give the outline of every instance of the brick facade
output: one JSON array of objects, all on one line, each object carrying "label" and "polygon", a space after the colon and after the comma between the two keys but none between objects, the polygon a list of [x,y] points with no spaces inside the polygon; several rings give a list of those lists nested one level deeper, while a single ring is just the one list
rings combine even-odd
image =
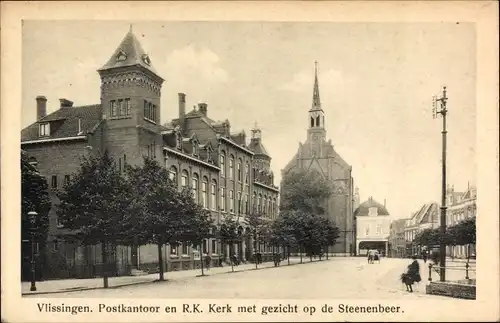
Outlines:
[{"label": "brick facade", "polygon": [[[264,216],[269,219],[277,217],[278,207],[278,189],[273,183],[273,175],[269,168],[271,159],[265,150],[253,149],[247,143],[244,133],[231,134],[229,121],[215,121],[208,118],[208,106],[202,103],[186,114],[185,107],[185,94],[179,94],[179,117],[161,126],[160,102],[163,79],[156,73],[134,34],[130,31],[106,64],[98,70],[101,80],[101,101],[99,105],[74,107],[71,101],[61,99],[61,109],[45,117],[45,106],[37,99],[38,120],[22,131],[21,147],[31,157],[36,159],[39,172],[47,178],[50,188],[54,175],[58,188],[62,188],[64,179],[79,170],[81,156],[100,153],[106,149],[115,160],[119,169],[124,170],[125,165],[141,165],[144,155],[155,159],[169,170],[181,190],[184,183],[197,193],[195,199],[209,209],[217,225],[226,214],[234,214],[242,224],[241,231],[245,232],[244,217],[255,208],[264,207]],[[57,223],[56,209],[57,199],[52,191],[53,206],[49,214],[50,222],[47,256],[49,267],[44,278],[91,277],[100,275],[102,264],[100,258],[100,246],[81,246],[65,241],[62,237],[68,231]],[[200,249],[182,245],[176,247],[164,246],[163,251],[167,271],[200,267],[200,255],[211,255],[213,264],[229,255],[229,246],[221,246],[219,241],[211,239],[205,241]],[[158,248],[154,245],[127,247],[117,245],[111,253],[110,258],[116,275],[130,274],[133,269],[155,272],[158,267]],[[253,254],[252,245],[248,239],[231,248],[244,262]],[[259,137],[258,146],[263,147]]]}]

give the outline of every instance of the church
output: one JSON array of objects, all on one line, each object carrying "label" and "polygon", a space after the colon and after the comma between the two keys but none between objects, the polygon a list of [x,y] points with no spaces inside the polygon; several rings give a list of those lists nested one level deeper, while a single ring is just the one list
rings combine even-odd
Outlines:
[{"label": "church", "polygon": [[330,252],[340,255],[353,255],[355,252],[355,235],[353,214],[353,210],[355,206],[354,185],[352,174],[352,167],[336,152],[330,138],[327,141],[327,135],[325,123],[325,112],[321,105],[319,89],[317,62],[315,62],[315,77],[313,91],[312,105],[307,114],[307,140],[303,143],[300,142],[297,152],[281,172],[282,178],[295,170],[310,170],[314,169],[324,176],[331,184],[333,188],[333,192],[327,204],[327,215],[335,224],[339,229],[339,237],[336,244],[329,248]]}]

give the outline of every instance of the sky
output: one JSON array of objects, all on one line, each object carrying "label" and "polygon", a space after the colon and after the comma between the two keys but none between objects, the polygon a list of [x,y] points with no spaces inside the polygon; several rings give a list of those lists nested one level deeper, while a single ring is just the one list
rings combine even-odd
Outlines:
[{"label": "sky", "polygon": [[440,201],[441,187],[441,138],[442,120],[432,117],[432,96],[440,94],[444,84],[448,89],[448,183],[454,185],[456,191],[464,191],[469,183],[476,183],[476,35],[474,24],[459,23],[229,22],[113,21],[24,21],[22,41],[23,69],[22,127],[32,124],[36,117],[36,95],[47,96],[48,113],[58,110],[60,97],[72,100],[76,106],[99,103],[100,80],[96,70],[106,63],[129,29],[130,24],[159,74],[165,79],[162,89],[161,110],[162,124],[178,115],[177,92],[186,93],[187,107],[203,102],[208,103],[208,117],[217,120],[230,119],[232,132],[245,130],[248,137],[255,122],[261,128],[264,145],[272,157],[272,168],[278,185],[281,170],[296,153],[299,143],[305,141],[309,109],[311,105],[314,76],[314,61],[318,61],[319,90],[326,123],[327,138],[331,139],[335,149],[353,168],[353,175],[362,202],[372,196],[381,203],[385,199],[392,218],[406,218],[430,201]]}]

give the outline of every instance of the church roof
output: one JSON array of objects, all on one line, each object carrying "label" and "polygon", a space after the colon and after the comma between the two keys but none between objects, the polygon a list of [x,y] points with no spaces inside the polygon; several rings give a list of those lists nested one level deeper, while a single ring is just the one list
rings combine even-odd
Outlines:
[{"label": "church roof", "polygon": [[384,205],[376,201],[372,198],[370,198],[370,199],[362,203],[355,211],[354,216],[368,216],[369,212],[369,209],[376,206],[377,210],[378,216],[385,216],[389,215],[389,213]]},{"label": "church roof", "polygon": [[317,67],[317,62],[315,62],[315,80],[313,89],[313,93],[312,106],[310,110],[311,111],[313,111],[322,110],[321,105],[319,90],[318,78]]},{"label": "church roof", "polygon": [[131,29],[130,29],[112,55],[108,61],[99,71],[128,66],[141,66],[146,69],[152,72],[156,75],[159,76],[155,69],[153,67],[150,59],[148,55],[144,50],[141,45],[139,41]]},{"label": "church roof", "polygon": [[[71,137],[79,135],[84,135],[93,131],[93,129],[102,121],[102,110],[100,104],[91,105],[72,107],[63,107],[21,130],[21,142],[41,139],[49,139]],[[46,122],[51,122],[50,129],[50,136],[41,138],[39,136],[39,124],[48,123]],[[80,126],[81,134],[79,131],[79,118],[80,120]]]}]

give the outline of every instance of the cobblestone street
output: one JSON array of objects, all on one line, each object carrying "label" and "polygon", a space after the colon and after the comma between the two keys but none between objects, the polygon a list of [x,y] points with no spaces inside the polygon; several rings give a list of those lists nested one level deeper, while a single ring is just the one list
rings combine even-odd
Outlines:
[{"label": "cobblestone street", "polygon": [[[344,258],[338,257],[325,261],[309,263],[308,259],[304,258],[304,264],[289,266],[284,262],[281,267],[258,270],[250,270],[232,273],[222,273],[205,277],[186,276],[172,277],[166,276],[169,281],[129,286],[113,289],[100,289],[65,293],[38,295],[34,297],[70,297],[77,298],[81,297],[126,298],[258,298],[277,299],[282,298],[291,299],[350,298],[411,299],[420,298],[445,299],[449,298],[428,295],[424,294],[428,276],[427,266],[421,261],[422,282],[414,288],[415,293],[407,293],[404,287],[399,280],[399,276],[406,268],[410,260],[406,259],[384,259],[379,263],[367,265],[365,257],[353,258]],[[455,299],[456,302],[468,302],[465,300]]]}]

